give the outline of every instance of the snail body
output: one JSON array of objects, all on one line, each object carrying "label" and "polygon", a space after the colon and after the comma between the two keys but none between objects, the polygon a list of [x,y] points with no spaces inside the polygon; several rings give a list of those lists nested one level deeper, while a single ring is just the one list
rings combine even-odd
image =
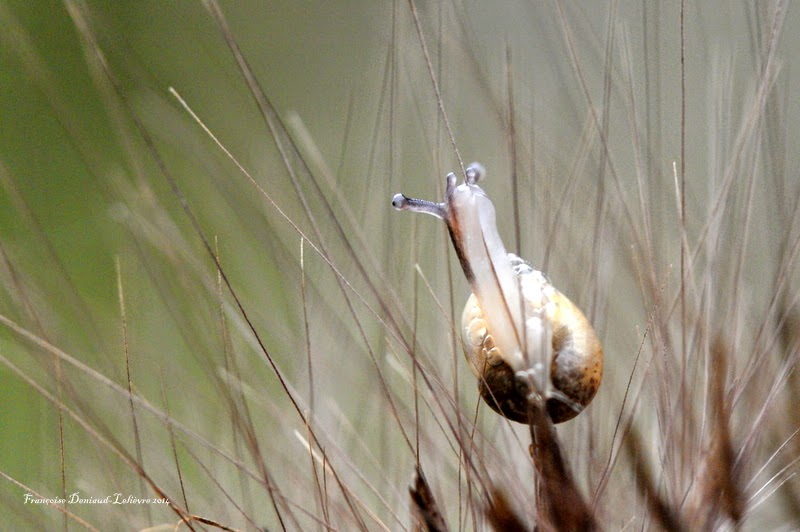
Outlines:
[{"label": "snail body", "polygon": [[[449,173],[443,204],[408,198],[399,193],[393,197],[393,206],[398,209],[431,214],[444,220],[463,270],[472,290],[462,314],[462,339],[468,365],[478,379],[479,393],[492,409],[511,420],[528,423],[528,389],[545,400],[547,412],[556,424],[573,418],[589,404],[601,384],[603,364],[603,350],[593,328],[579,308],[553,286],[546,276],[515,255],[506,252],[496,227],[495,208],[477,182],[483,174],[482,166],[474,164],[467,168],[464,183],[456,187],[456,175]],[[519,386],[522,381],[529,386]]]}]

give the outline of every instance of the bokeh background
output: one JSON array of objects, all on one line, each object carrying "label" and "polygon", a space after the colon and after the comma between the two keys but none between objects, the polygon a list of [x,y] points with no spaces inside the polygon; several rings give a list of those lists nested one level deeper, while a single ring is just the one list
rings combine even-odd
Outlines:
[{"label": "bokeh background", "polygon": [[[545,271],[556,285],[587,312],[606,348],[604,387],[587,413],[559,430],[581,486],[609,529],[650,525],[616,431],[618,419],[638,425],[666,498],[682,502],[699,470],[708,435],[709,346],[717,335],[732,347],[728,360],[734,439],[746,455],[747,529],[789,527],[800,514],[800,485],[792,481],[798,445],[791,436],[800,425],[792,404],[798,279],[794,249],[798,231],[797,61],[800,56],[800,16],[791,2],[688,4],[684,13],[685,91],[681,91],[681,3],[418,2],[418,20],[447,119],[442,115],[409,2],[221,2],[230,32],[283,124],[276,135],[267,125],[215,19],[202,2],[3,2],[0,6],[0,226],[1,259],[0,402],[0,471],[45,496],[154,493],[114,449],[127,451],[166,493],[194,513],[237,528],[279,528],[281,512],[288,528],[358,527],[338,489],[319,487],[324,468],[309,455],[304,414],[355,503],[367,529],[411,527],[407,486],[414,472],[417,433],[420,459],[453,528],[483,528],[469,475],[459,466],[457,411],[471,421],[477,406],[474,382],[463,361],[451,326],[469,292],[440,222],[393,211],[388,203],[395,192],[437,200],[447,173],[477,159],[489,170],[485,188],[498,209],[498,223],[507,246]],[[524,516],[534,518],[526,430],[505,423],[483,406],[477,417],[476,444],[486,476],[508,491]],[[68,510],[100,529],[140,529],[179,521],[169,509],[144,505],[71,505]],[[82,528],[52,508],[22,504],[25,488],[3,479],[0,511],[16,529]],[[224,285],[196,227],[201,229],[299,408],[293,405]],[[175,89],[253,179],[249,180],[169,92]],[[419,357],[434,385],[417,386],[410,353]],[[681,305],[682,237],[687,251],[685,301]],[[199,224],[194,227],[169,181],[173,179]],[[291,139],[302,157],[280,156]],[[84,425],[46,399],[59,398]],[[127,394],[128,373],[137,403],[132,407]],[[48,345],[88,366],[78,368]]]}]

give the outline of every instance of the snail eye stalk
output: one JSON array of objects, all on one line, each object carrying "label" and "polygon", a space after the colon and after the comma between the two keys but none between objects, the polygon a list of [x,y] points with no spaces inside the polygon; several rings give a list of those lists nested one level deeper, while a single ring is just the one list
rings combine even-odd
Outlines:
[{"label": "snail eye stalk", "polygon": [[414,212],[429,214],[444,220],[446,217],[446,208],[444,203],[437,203],[425,200],[410,198],[398,193],[392,199],[392,206],[398,210],[406,210]]},{"label": "snail eye stalk", "polygon": [[485,168],[479,163],[473,163],[469,166],[468,166],[465,172],[465,182],[470,185],[477,185],[478,181],[482,179],[485,174]]}]

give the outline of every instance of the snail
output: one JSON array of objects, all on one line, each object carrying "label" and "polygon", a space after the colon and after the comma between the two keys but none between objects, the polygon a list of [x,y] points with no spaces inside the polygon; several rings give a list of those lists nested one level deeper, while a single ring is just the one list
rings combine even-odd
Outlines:
[{"label": "snail", "polygon": [[576,417],[590,402],[599,388],[603,369],[603,350],[593,328],[579,308],[553,286],[545,275],[512,253],[507,253],[498,233],[494,206],[478,182],[485,175],[481,164],[474,163],[466,169],[464,183],[457,186],[457,177],[452,173],[447,175],[444,203],[411,198],[396,193],[391,202],[396,209],[430,214],[444,220],[463,271],[472,291],[462,314],[462,340],[468,365],[478,380],[479,393],[491,408],[507,418],[520,423],[528,423],[528,390],[545,402],[547,411],[554,424]]}]

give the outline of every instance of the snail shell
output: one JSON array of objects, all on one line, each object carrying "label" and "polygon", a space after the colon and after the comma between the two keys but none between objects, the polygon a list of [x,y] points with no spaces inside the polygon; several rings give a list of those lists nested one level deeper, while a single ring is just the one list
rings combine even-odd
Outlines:
[{"label": "snail shell", "polygon": [[[550,379],[553,387],[545,394],[547,411],[554,423],[567,421],[575,417],[589,404],[599,388],[603,369],[603,351],[593,329],[581,311],[565,296],[551,285],[545,276],[514,255],[508,254],[521,287],[526,315],[545,321],[552,332],[549,339],[552,355],[550,363]],[[477,297],[473,293],[467,301],[462,316],[462,336],[465,354],[469,367],[477,378],[480,395],[493,410],[514,421],[528,423],[527,399],[516,384],[513,371],[497,348]]]},{"label": "snail shell", "polygon": [[548,413],[555,424],[572,419],[586,407],[595,395],[602,378],[603,350],[592,327],[581,311],[565,296],[552,286],[547,277],[513,254],[507,253],[497,231],[494,206],[477,183],[484,173],[482,166],[475,163],[466,169],[464,183],[456,187],[456,175],[448,174],[444,203],[437,203],[395,195],[392,202],[396,209],[431,214],[445,221],[462,268],[472,290],[462,316],[462,335],[467,362],[478,379],[479,393],[492,409],[512,420],[527,423],[530,390],[545,400]]}]

